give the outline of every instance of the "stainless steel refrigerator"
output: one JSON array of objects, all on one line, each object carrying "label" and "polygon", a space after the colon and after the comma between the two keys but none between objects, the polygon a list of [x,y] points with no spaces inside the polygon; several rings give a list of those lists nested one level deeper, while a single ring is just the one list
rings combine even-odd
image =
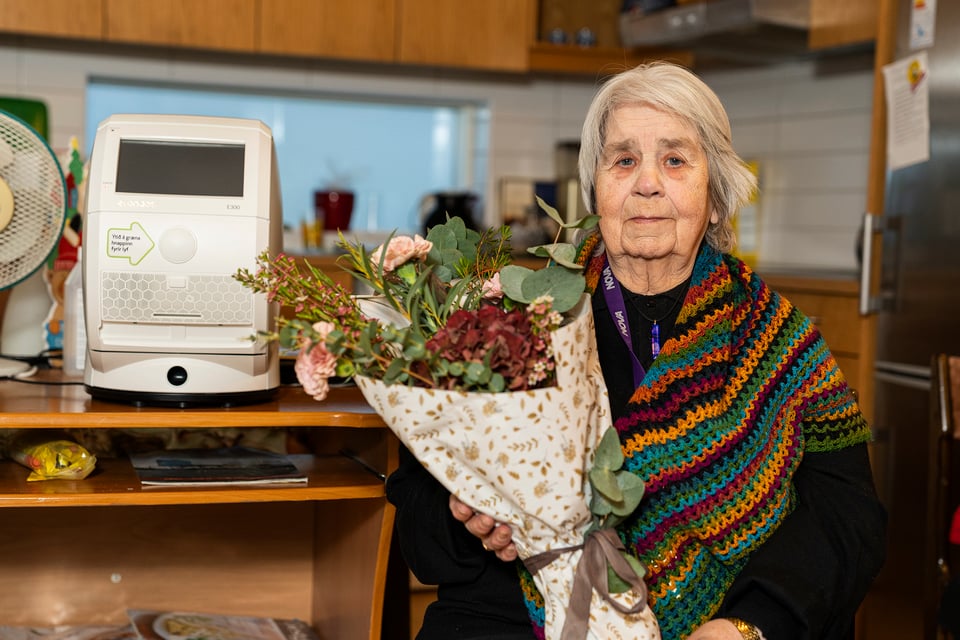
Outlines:
[{"label": "stainless steel refrigerator", "polygon": [[[875,379],[874,464],[880,493],[889,513],[888,559],[864,609],[862,619],[867,640],[934,638],[936,564],[931,498],[934,457],[930,423],[930,362],[937,352],[960,354],[960,0],[937,0],[933,46],[925,48],[929,63],[930,160],[888,172],[883,220],[883,261]],[[915,0],[899,0],[897,60],[909,54],[910,11]]]}]

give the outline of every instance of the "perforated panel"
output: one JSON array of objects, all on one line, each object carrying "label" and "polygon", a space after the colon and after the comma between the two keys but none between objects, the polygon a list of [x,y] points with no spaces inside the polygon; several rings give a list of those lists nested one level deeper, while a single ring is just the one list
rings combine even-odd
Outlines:
[{"label": "perforated panel", "polygon": [[130,272],[103,272],[101,278],[101,313],[103,321],[111,322],[185,324],[242,325],[254,323],[254,294],[230,276],[199,275],[191,276]]}]

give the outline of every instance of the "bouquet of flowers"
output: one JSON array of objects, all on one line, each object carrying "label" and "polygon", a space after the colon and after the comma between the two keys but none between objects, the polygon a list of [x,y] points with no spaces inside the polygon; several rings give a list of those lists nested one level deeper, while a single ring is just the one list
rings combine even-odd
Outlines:
[{"label": "bouquet of flowers", "polygon": [[[509,227],[477,234],[454,217],[430,229],[426,238],[397,236],[371,252],[340,237],[341,265],[374,292],[369,296],[353,296],[309,264],[302,268],[290,257],[261,255],[256,273],[240,270],[235,277],[248,287],[293,308],[295,318],[280,321],[278,333],[266,336],[299,351],[295,371],[305,390],[319,401],[326,397],[330,377],[353,377],[365,396],[413,455],[450,491],[472,507],[512,526],[515,544],[544,599],[547,639],[602,639],[614,637],[659,640],[659,629],[647,602],[642,567],[625,549],[612,527],[635,509],[644,491],[641,479],[625,470],[596,353],[592,313],[573,245],[559,242],[530,250],[550,263],[538,271],[511,264]],[[554,209],[540,204],[564,228],[595,225],[595,216],[566,226]]]}]

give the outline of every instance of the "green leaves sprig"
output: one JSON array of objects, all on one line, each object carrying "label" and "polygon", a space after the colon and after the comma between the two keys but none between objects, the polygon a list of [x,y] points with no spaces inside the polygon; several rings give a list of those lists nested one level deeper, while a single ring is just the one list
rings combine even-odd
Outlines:
[{"label": "green leaves sprig", "polygon": [[548,265],[538,270],[534,270],[518,265],[504,266],[500,273],[501,285],[505,294],[511,299],[519,303],[528,304],[540,296],[550,295],[553,299],[553,309],[561,313],[568,311],[577,303],[585,289],[585,279],[582,274],[583,266],[576,263],[576,248],[572,243],[558,242],[560,234],[565,230],[576,229],[589,229],[597,225],[599,217],[595,215],[586,216],[568,224],[555,209],[538,196],[536,200],[541,209],[560,226],[554,243],[529,248],[528,252],[535,256],[548,259]]},{"label": "green leaves sprig", "polygon": [[[592,489],[590,508],[594,518],[586,534],[598,529],[614,527],[635,511],[644,494],[645,488],[643,480],[635,474],[623,468],[624,458],[616,428],[610,427],[605,431],[595,451],[594,462],[588,474]],[[613,570],[608,567],[608,581],[611,593],[621,593],[629,589],[630,585],[619,577]],[[639,577],[643,577],[645,570],[636,557],[625,552],[624,556]]]}]

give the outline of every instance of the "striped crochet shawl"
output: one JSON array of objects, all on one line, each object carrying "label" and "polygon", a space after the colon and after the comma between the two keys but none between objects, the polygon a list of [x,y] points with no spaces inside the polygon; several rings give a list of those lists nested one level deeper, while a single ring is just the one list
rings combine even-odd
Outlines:
[{"label": "striped crochet shawl", "polygon": [[[646,565],[650,600],[665,640],[684,638],[717,611],[725,593],[750,556],[772,534],[793,509],[796,498],[791,479],[805,452],[831,451],[868,440],[870,431],[827,345],[810,321],[737,259],[705,246],[697,258],[690,286],[672,334],[631,399],[626,415],[616,422],[628,468],[645,479],[646,493],[636,514],[618,528],[625,545]],[[542,604],[528,574],[521,570],[523,585],[535,630],[542,636]],[[586,273],[590,290],[596,289],[603,255],[590,257]],[[588,242],[582,255],[591,255],[593,243]]]}]

